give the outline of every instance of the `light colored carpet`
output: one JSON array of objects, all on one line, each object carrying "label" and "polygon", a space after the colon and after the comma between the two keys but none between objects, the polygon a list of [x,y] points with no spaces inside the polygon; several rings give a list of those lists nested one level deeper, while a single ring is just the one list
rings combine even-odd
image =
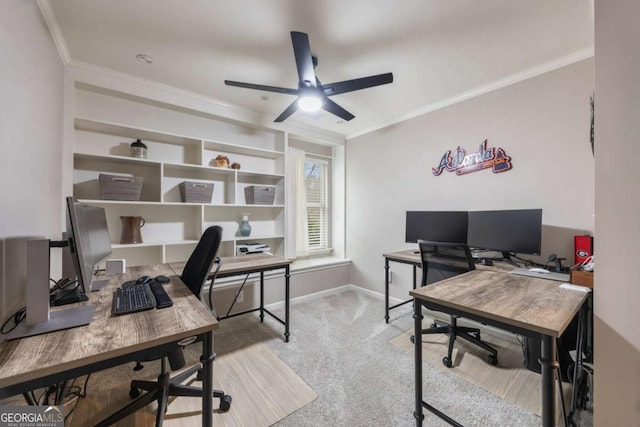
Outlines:
[{"label": "light colored carpet", "polygon": [[[264,342],[317,392],[318,398],[275,424],[277,426],[414,426],[414,390],[413,357],[388,341],[412,327],[410,307],[394,310],[395,321],[387,325],[384,321],[384,308],[382,300],[366,292],[347,287],[341,292],[306,301],[295,302],[291,307],[291,335],[289,344],[282,341],[282,325],[267,318],[262,326],[255,316],[243,316],[223,321],[216,335],[216,342],[224,346],[235,346],[246,340]],[[425,362],[424,367],[424,387],[430,403],[466,426],[540,426],[540,417],[515,405],[511,404],[479,387]],[[444,422],[425,411],[424,427],[445,426]]]}]

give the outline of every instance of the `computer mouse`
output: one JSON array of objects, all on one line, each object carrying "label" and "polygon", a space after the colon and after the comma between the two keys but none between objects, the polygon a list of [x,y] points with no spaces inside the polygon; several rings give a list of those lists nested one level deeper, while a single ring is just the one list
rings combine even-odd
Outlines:
[{"label": "computer mouse", "polygon": [[162,284],[169,283],[170,281],[169,277],[168,277],[164,275],[157,275],[154,280],[157,282]]},{"label": "computer mouse", "polygon": [[550,273],[550,271],[543,268],[529,268],[529,271],[532,272],[546,274]]},{"label": "computer mouse", "polygon": [[144,275],[146,276],[142,276],[138,279],[137,279],[136,283],[142,284],[147,283],[152,280],[151,277]]}]

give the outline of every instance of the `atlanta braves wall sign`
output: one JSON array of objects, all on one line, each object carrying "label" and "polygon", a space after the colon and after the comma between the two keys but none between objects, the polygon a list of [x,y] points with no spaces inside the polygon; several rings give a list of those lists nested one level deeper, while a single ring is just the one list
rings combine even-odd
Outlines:
[{"label": "atlanta braves wall sign", "polygon": [[493,173],[499,173],[507,171],[512,168],[511,157],[507,155],[503,149],[494,147],[487,148],[487,141],[485,138],[484,143],[480,144],[478,152],[467,154],[465,150],[459,146],[455,151],[447,150],[442,157],[438,166],[432,169],[433,175],[438,176],[445,170],[449,172],[455,172],[456,175],[461,175],[486,169],[491,168]]}]

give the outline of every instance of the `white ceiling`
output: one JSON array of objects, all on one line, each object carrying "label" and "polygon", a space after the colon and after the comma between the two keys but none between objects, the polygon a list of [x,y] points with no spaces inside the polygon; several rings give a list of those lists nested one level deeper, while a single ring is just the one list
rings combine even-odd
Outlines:
[{"label": "white ceiling", "polygon": [[[335,96],[333,100],[357,117],[347,123],[326,112],[315,117],[297,112],[286,121],[354,136],[519,79],[591,56],[593,51],[592,0],[285,0],[90,0],[40,0],[47,21],[57,22],[59,33],[54,35],[68,52],[71,62],[85,62],[172,86],[253,111],[262,112],[273,120],[294,100],[293,96],[225,86],[225,79],[297,89],[297,75],[289,31],[308,32],[313,54],[319,58],[316,74],[324,84],[388,72],[394,73],[394,83]],[[150,66],[135,60],[138,53],[150,55],[154,61]]]}]

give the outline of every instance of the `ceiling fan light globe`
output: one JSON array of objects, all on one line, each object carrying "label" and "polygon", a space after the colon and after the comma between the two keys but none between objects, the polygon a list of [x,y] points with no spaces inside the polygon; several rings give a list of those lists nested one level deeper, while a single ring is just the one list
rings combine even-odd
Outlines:
[{"label": "ceiling fan light globe", "polygon": [[308,96],[303,96],[298,99],[298,107],[302,110],[306,112],[311,112],[318,111],[322,106],[322,101],[320,97],[314,96],[310,96],[306,95]]}]

